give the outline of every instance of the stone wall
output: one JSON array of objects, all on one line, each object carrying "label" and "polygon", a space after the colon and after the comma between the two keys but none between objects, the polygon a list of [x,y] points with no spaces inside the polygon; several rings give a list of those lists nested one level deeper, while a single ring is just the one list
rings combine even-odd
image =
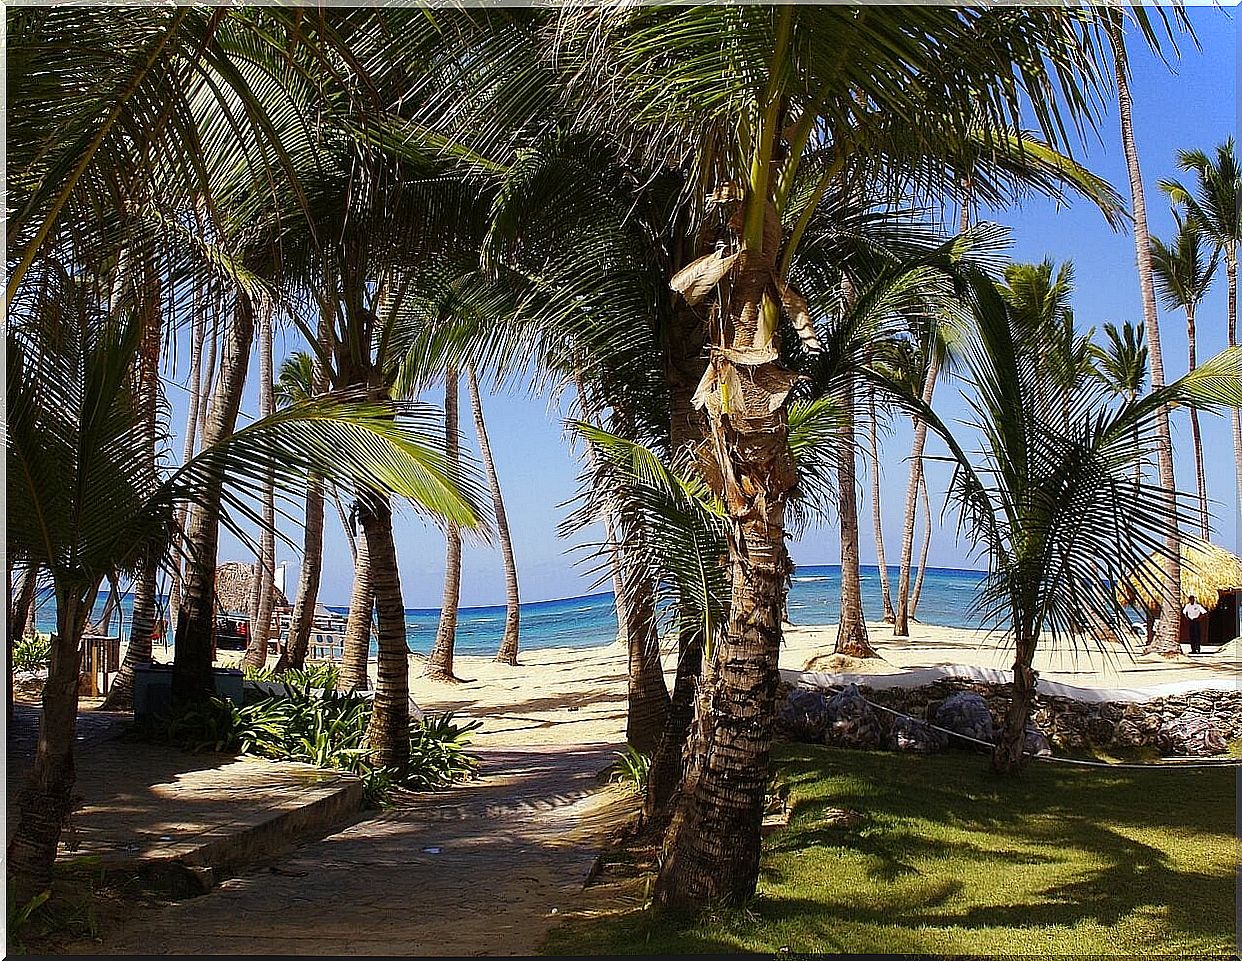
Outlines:
[{"label": "stone wall", "polygon": [[[1035,727],[1046,736],[1055,749],[1112,748],[1127,751],[1152,748],[1164,756],[1210,756],[1226,753],[1228,741],[1242,737],[1242,690],[1207,690],[1158,698],[1138,703],[1109,701],[1091,702],[1037,694],[1032,720]],[[893,688],[874,690],[861,684],[858,689],[871,703],[922,719],[930,719],[938,704],[956,692],[973,692],[984,698],[999,731],[1012,693],[1012,684],[993,685],[966,678],[945,678],[928,685],[911,689]],[[890,732],[896,718],[883,710],[876,713]],[[783,699],[793,688],[789,685],[782,685]],[[785,735],[796,736],[797,732],[786,729]]]}]

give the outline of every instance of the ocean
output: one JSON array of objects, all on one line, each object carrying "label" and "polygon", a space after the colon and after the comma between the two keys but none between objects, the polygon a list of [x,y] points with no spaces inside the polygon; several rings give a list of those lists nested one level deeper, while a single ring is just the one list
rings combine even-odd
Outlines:
[{"label": "ocean", "polygon": [[[521,607],[521,647],[525,649],[598,646],[613,641],[617,630],[611,591],[585,596],[525,603]],[[942,626],[967,628],[975,626],[967,615],[983,574],[977,571],[928,568],[917,613],[919,621]],[[836,566],[803,566],[794,573],[789,599],[789,616],[795,625],[832,624],[838,620],[841,570]],[[494,655],[503,635],[506,608],[501,606],[459,608],[456,653],[463,654]],[[433,643],[440,613],[438,609],[411,609],[407,611],[407,635],[411,650],[428,653]],[[882,612],[879,568],[865,565],[861,570],[864,608],[868,621],[880,619]],[[54,616],[50,601],[41,606],[36,620],[39,631],[54,631]],[[124,594],[121,605],[125,626],[129,621],[133,599]],[[91,620],[99,620],[106,595],[101,593]],[[897,568],[890,568],[890,576],[895,589]],[[329,610],[345,614],[347,608],[328,606]]]}]

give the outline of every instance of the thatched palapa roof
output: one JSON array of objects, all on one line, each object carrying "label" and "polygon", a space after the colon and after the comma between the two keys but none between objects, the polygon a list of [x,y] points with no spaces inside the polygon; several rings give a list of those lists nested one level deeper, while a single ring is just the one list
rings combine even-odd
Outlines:
[{"label": "thatched palapa roof", "polygon": [[[1216,607],[1222,591],[1242,588],[1242,559],[1222,548],[1197,538],[1183,537],[1181,544],[1181,593],[1184,604],[1192,594],[1209,612]],[[1160,582],[1161,568],[1159,559],[1153,554],[1118,587],[1117,595],[1119,603],[1136,605],[1156,615],[1161,607],[1158,586]]]},{"label": "thatched palapa roof", "polygon": [[[256,565],[239,562],[230,562],[218,565],[216,572],[216,591],[220,612],[239,613],[247,613],[249,609],[252,586]],[[274,588],[274,602],[277,607],[288,607],[288,600],[282,592]]]}]

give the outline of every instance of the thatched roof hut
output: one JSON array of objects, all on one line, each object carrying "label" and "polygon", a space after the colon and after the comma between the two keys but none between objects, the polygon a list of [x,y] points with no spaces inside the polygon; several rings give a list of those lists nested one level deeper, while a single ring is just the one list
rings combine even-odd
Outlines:
[{"label": "thatched roof hut", "polygon": [[[1220,547],[1193,537],[1183,537],[1181,544],[1181,591],[1183,604],[1191,594],[1209,611],[1214,610],[1223,593],[1242,589],[1242,559]],[[1119,585],[1117,592],[1118,601],[1123,604],[1132,604],[1154,616],[1158,615],[1161,605],[1159,594],[1161,568],[1159,559],[1153,554],[1132,574]]]},{"label": "thatched roof hut", "polygon": [[[232,613],[248,613],[256,565],[239,562],[228,562],[217,566],[216,575],[216,593],[221,611]],[[276,607],[288,607],[288,601],[284,594],[274,587],[274,602]]]}]

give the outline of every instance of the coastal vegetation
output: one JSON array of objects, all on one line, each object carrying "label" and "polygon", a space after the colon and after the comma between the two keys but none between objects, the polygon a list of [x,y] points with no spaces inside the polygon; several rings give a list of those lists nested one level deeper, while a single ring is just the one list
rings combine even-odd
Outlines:
[{"label": "coastal vegetation", "polygon": [[[1128,578],[1163,611],[1150,646],[1177,652],[1185,527],[1212,534],[1199,419],[1230,409],[1242,492],[1242,350],[1235,335],[1239,173],[1231,143],[1176,158],[1195,184],[1161,183],[1180,219],[1171,245],[1149,236],[1129,86],[1127,41],[1172,49],[1186,24],[1182,12],[1044,7],[636,5],[541,8],[26,7],[9,10],[7,434],[9,687],[37,580],[51,586],[56,610],[37,749],[9,852],[10,879],[22,905],[45,891],[72,799],[82,640],[101,585],[131,584],[135,616],[111,708],[132,707],[134,669],[150,661],[161,579],[167,576],[174,633],[170,741],[309,761],[362,774],[376,798],[395,786],[440,787],[470,773],[461,727],[411,718],[406,596],[392,514],[404,504],[445,534],[446,571],[437,640],[419,672],[453,683],[464,542],[499,542],[508,604],[498,663],[519,663],[519,576],[479,387],[573,396],[583,482],[563,530],[601,530],[589,561],[614,588],[619,637],[627,650],[625,770],[662,845],[650,893],[662,911],[759,904],[757,919],[658,932],[656,946],[821,950],[882,946],[899,896],[912,950],[1067,951],[1071,932],[1097,942],[1111,923],[1137,946],[1167,929],[1129,903],[1139,864],[1177,912],[1217,882],[1222,822],[1208,804],[1193,849],[1174,849],[1161,809],[1140,826],[1127,814],[1190,784],[1215,799],[1218,774],[1116,776],[1100,790],[1072,771],[985,782],[979,764],[779,749],[792,788],[793,824],[765,853],[760,828],[770,795],[780,648],[792,567],[786,541],[821,523],[840,530],[841,595],[834,654],[874,657],[861,589],[859,466],[870,459],[877,546],[884,542],[878,473],[883,426],[908,416],[913,426],[897,584],[885,588],[895,636],[909,634],[927,561],[914,559],[919,511],[928,538],[927,443],[940,443],[954,467],[948,502],[988,570],[973,610],[1014,646],[1012,703],[991,763],[1008,775],[1022,769],[1040,645],[1124,642],[1132,631],[1117,589]],[[1009,229],[979,216],[1033,196],[1091,204],[1112,229],[1133,229],[1144,317],[1097,333],[1073,315],[1073,264],[1011,262]],[[266,677],[281,513],[302,528],[302,575],[273,668],[288,692],[239,708],[215,696],[216,574],[222,529],[254,549],[246,668]],[[307,672],[329,497],[348,532],[354,577],[339,669]],[[1098,135],[1115,96],[1131,202],[1073,158],[1085,137]],[[1195,314],[1221,259],[1229,285],[1228,349],[1200,360]],[[170,345],[189,349],[189,406],[179,454],[166,409]],[[1045,941],[1012,938],[995,893],[1017,891],[1048,915]],[[1091,871],[1096,923],[1073,929],[1048,893]],[[1188,372],[1179,379],[1163,351],[1156,290],[1188,323]],[[1190,410],[1197,495],[1176,488],[1171,420]],[[865,828],[838,837],[818,814],[831,797],[866,807]],[[1187,952],[1219,949],[1220,932],[1206,923],[1176,943]],[[982,866],[976,876],[926,878],[933,857]],[[465,444],[458,401],[466,379],[481,464]],[[650,945],[629,920],[591,946]],[[941,403],[951,374],[970,419],[954,424]],[[820,924],[876,900],[886,916]],[[953,823],[962,792],[990,813]],[[813,883],[782,844],[813,851]],[[278,328],[300,348],[276,363]],[[240,421],[249,379],[260,416]],[[677,652],[671,689],[660,657]]]}]

